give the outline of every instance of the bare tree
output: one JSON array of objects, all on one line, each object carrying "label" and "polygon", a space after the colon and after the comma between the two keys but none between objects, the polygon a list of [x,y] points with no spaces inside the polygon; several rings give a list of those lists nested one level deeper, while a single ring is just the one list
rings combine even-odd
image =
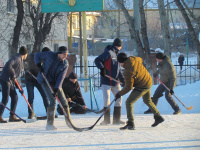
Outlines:
[{"label": "bare tree", "polygon": [[163,35],[164,45],[165,54],[169,56],[170,58],[171,56],[171,41],[169,29],[169,21],[167,17],[165,9],[164,2],[163,0],[157,0],[159,10],[161,23],[161,27],[163,32],[162,31]]},{"label": "bare tree", "polygon": [[144,47],[145,55],[146,67],[149,71],[149,67],[150,69],[152,65],[151,66],[150,54],[149,39],[148,41],[147,28],[146,19],[144,10],[144,6],[143,3],[144,5],[144,0],[140,0],[139,3],[139,7],[140,15],[141,21],[140,19],[141,23],[141,33]]},{"label": "bare tree", "polygon": [[15,25],[12,39],[11,52],[10,54],[11,56],[17,53],[19,43],[20,33],[22,28],[24,15],[23,1],[21,0],[16,0],[17,4],[17,8],[18,12],[17,14],[16,25]]},{"label": "bare tree", "polygon": [[190,19],[188,16],[188,15],[185,9],[181,3],[180,0],[174,0],[179,9],[182,14],[182,15],[184,18],[188,28],[190,34],[192,38],[196,48],[199,56],[200,56],[200,43],[193,27]]},{"label": "bare tree", "polygon": [[[131,17],[128,11],[124,5],[120,0],[114,0],[114,1],[117,5],[122,11],[123,12],[128,24],[131,38],[134,39],[135,39],[138,51],[138,56],[143,58],[143,59],[145,62],[144,63],[147,69],[149,70],[151,69],[150,52],[149,43],[147,33],[147,27],[145,17],[143,2],[144,2],[143,0],[139,1],[139,6],[141,18],[140,23],[141,21],[141,29],[140,31],[135,29],[134,21],[135,21],[132,16]],[[142,40],[140,37],[140,32],[141,30]],[[144,46],[142,45],[144,44]],[[142,43],[143,41],[143,44]]]},{"label": "bare tree", "polygon": [[33,49],[32,53],[39,52],[41,47],[42,43],[44,43],[49,33],[50,33],[53,21],[58,15],[60,13],[42,13],[41,10],[41,0],[39,0],[36,6],[34,5],[32,5],[31,0],[28,0],[28,4],[29,14],[32,21],[34,36],[34,42]]},{"label": "bare tree", "polygon": [[[186,11],[187,9],[188,15],[189,16],[193,19],[193,23],[194,21],[198,26],[198,30],[200,30],[200,14],[199,13],[195,14],[193,10],[192,12],[191,10],[185,2],[186,1],[182,0],[181,1],[185,8]],[[194,0],[193,5],[193,9],[196,3],[196,0]]]},{"label": "bare tree", "polygon": [[120,0],[114,0],[114,1],[117,5],[122,11],[123,12],[125,17],[127,21],[128,27],[129,25],[129,30],[131,38],[131,39],[135,39],[137,45],[138,51],[138,55],[143,58],[144,58],[143,55],[144,57],[143,53],[144,55],[144,50],[142,44],[142,43],[139,36],[139,31],[135,30],[134,20],[132,16],[131,17],[128,11],[124,5]]}]

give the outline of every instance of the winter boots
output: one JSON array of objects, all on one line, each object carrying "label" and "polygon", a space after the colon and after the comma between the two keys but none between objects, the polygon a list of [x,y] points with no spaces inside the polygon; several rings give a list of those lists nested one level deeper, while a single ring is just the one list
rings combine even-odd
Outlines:
[{"label": "winter boots", "polygon": [[114,107],[113,120],[113,125],[119,125],[124,124],[126,123],[120,120],[121,118],[121,107]]},{"label": "winter boots", "polygon": [[16,118],[15,115],[10,115],[9,120],[9,122],[18,122],[22,120]]},{"label": "winter boots", "polygon": [[182,114],[181,110],[180,109],[180,108],[176,110],[175,111],[173,114],[174,115]]},{"label": "winter boots", "polygon": [[120,130],[135,130],[135,126],[133,122],[127,121],[127,124],[125,126],[120,128]]},{"label": "winter boots", "polygon": [[1,115],[0,118],[0,123],[8,123],[8,121],[4,120]]},{"label": "winter boots", "polygon": [[67,114],[68,118],[65,117],[65,121],[67,126],[70,128],[72,128],[72,127],[69,121],[71,121],[72,124],[70,113],[69,107],[67,106],[65,107],[64,108],[64,109]]},{"label": "winter boots", "polygon": [[28,117],[28,119],[32,119],[33,118],[33,114],[29,114]]},{"label": "winter boots", "polygon": [[160,116],[156,116],[154,115],[155,122],[150,126],[155,127],[156,127],[156,126],[164,121],[164,120],[165,119]]},{"label": "winter boots", "polygon": [[54,125],[55,111],[55,107],[47,107],[47,121],[46,130],[56,130],[57,129]]},{"label": "winter boots", "polygon": [[107,107],[104,107],[104,111],[106,111],[104,115],[104,121],[99,124],[101,125],[106,125],[110,124],[110,107],[106,112]]}]

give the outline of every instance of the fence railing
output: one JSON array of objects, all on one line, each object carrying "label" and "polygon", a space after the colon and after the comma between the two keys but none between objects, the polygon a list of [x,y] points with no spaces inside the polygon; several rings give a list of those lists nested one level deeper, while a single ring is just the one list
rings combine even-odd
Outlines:
[{"label": "fence railing", "polygon": [[[180,70],[180,65],[174,65],[175,67],[176,72],[177,76],[177,86],[181,85],[190,84],[200,80],[200,65],[195,65],[192,64],[188,65],[184,65],[182,66],[182,70]],[[100,77],[99,70],[94,63],[92,65],[88,65],[88,77],[92,77],[92,81],[94,85],[94,89],[100,89]],[[78,75],[80,79],[81,79],[85,78],[80,74],[80,70],[81,68],[84,69],[83,66],[78,66],[76,63],[75,67],[75,71]],[[80,82],[80,86],[82,87],[84,86],[84,82]],[[157,83],[159,83],[158,81]],[[96,76],[93,76],[94,75]]]},{"label": "fence railing", "polygon": [[[200,80],[200,65],[195,65],[190,63],[190,65],[184,65],[182,66],[182,70],[180,69],[180,65],[175,65],[174,64],[177,75],[177,86],[181,85],[190,84]],[[99,70],[94,63],[90,64],[88,62],[88,78],[91,78],[93,84],[94,90],[100,89],[100,77]],[[81,73],[81,69],[84,70],[84,66],[78,66],[77,64],[74,66],[75,72],[78,76],[79,79],[84,79],[83,73]],[[84,87],[84,81],[82,80],[80,80],[79,83],[81,87]],[[24,86],[23,82],[24,78],[22,78],[21,82],[22,86]]]},{"label": "fence railing", "polygon": [[183,65],[181,70],[180,68],[182,67],[179,65],[174,65],[176,69],[177,77],[177,85],[181,85],[190,84],[200,80],[200,69],[199,71],[200,65]]}]

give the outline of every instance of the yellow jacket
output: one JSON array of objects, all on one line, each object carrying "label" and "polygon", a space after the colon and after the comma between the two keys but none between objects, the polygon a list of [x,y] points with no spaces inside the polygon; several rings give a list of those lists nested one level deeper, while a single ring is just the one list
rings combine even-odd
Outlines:
[{"label": "yellow jacket", "polygon": [[125,81],[125,86],[119,93],[120,95],[124,95],[130,91],[133,87],[146,88],[147,88],[152,85],[152,79],[149,73],[145,67],[143,66],[142,62],[143,62],[142,58],[133,56],[130,56],[124,63],[123,69],[124,67],[124,73],[123,73]]}]

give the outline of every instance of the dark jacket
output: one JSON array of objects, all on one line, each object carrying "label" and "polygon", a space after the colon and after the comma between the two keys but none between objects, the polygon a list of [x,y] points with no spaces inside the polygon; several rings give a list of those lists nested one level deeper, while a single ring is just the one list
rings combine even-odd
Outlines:
[{"label": "dark jacket", "polygon": [[79,83],[77,82],[74,83],[69,80],[69,78],[65,78],[63,82],[63,83],[62,87],[65,94],[66,98],[71,98],[73,102],[73,99],[80,99],[79,102],[80,105],[85,105],[85,104],[80,88]]},{"label": "dark jacket", "polygon": [[20,74],[21,71],[24,67],[23,60],[20,54],[17,54],[12,57],[11,58],[5,65],[3,68],[3,69],[1,73],[0,79],[6,82],[8,82],[12,80],[10,79],[17,78],[21,75]]},{"label": "dark jacket", "polygon": [[[31,55],[28,55],[26,60],[25,63],[25,70],[27,70],[32,73],[36,78],[38,74],[38,69],[36,65],[35,66],[34,58],[34,54],[29,54]],[[25,78],[28,82],[29,81],[33,82],[37,82],[37,80],[33,77],[31,76],[33,75],[31,75],[27,72],[26,71]]]},{"label": "dark jacket", "polygon": [[[58,54],[54,52],[48,51],[46,52],[40,52],[35,54],[34,57],[35,64],[37,64],[42,62],[43,63],[42,66],[44,75],[46,76],[48,81],[53,83],[55,84],[54,88],[58,88],[58,89],[62,88],[62,84],[67,72],[68,68],[68,61],[66,59],[63,61],[58,59]],[[44,79],[41,73],[39,71],[37,78],[38,81],[41,85],[44,81]],[[56,61],[57,65],[55,67],[54,65]],[[50,75],[51,73],[53,76],[52,78]]]},{"label": "dark jacket", "polygon": [[[117,55],[119,51],[117,48],[111,45],[110,45],[105,48],[104,52],[95,59],[95,63],[97,67],[97,68],[102,69],[100,68],[105,68],[106,70],[106,75],[110,76],[115,79],[120,79],[118,80],[123,81],[124,78],[121,71],[120,65],[117,60]],[[118,83],[114,81],[113,81],[107,77],[101,76],[101,84],[114,86]]]},{"label": "dark jacket", "polygon": [[152,80],[151,76],[145,67],[144,67],[142,62],[143,62],[142,58],[133,56],[129,57],[128,58],[124,63],[124,73],[123,73],[125,80],[125,86],[119,93],[120,95],[124,95],[130,91],[133,87],[144,88],[150,88],[148,87],[152,86]]},{"label": "dark jacket", "polygon": [[180,55],[178,59],[178,63],[181,65],[183,65],[184,60],[185,60],[183,55]]},{"label": "dark jacket", "polygon": [[174,66],[171,61],[171,60],[167,55],[163,60],[163,61],[158,64],[158,70],[154,73],[157,74],[155,75],[160,74],[160,80],[165,84],[170,86],[167,88],[173,89],[176,85],[177,79],[176,72]]}]

